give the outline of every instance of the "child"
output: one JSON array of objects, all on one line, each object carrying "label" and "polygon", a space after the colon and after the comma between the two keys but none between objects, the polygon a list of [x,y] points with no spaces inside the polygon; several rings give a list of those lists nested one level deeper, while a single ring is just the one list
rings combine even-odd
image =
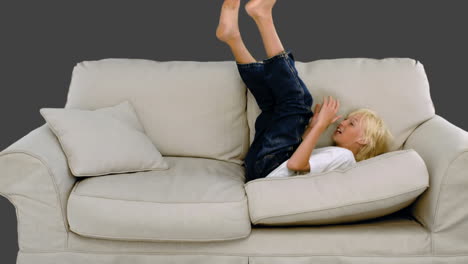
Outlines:
[{"label": "child", "polygon": [[306,86],[299,76],[295,66],[295,60],[291,50],[284,49],[275,29],[272,16],[272,10],[276,0],[250,0],[244,8],[258,26],[268,58],[262,61],[256,61],[245,47],[238,28],[238,15],[240,0],[225,0],[222,6],[220,18],[216,33],[218,39],[228,44],[235,58],[237,67],[242,79],[255,98],[262,112],[256,119],[254,139],[245,158],[246,181],[267,177],[285,177],[312,172],[316,173],[338,168],[342,169],[352,165],[358,161],[364,160],[388,151],[390,141],[392,137],[382,120],[370,109],[360,109],[351,113],[340,124],[332,136],[335,146],[314,149],[320,135],[341,116],[336,116],[340,102],[331,97],[325,98],[321,106],[316,103],[315,114],[311,110],[313,99]]}]

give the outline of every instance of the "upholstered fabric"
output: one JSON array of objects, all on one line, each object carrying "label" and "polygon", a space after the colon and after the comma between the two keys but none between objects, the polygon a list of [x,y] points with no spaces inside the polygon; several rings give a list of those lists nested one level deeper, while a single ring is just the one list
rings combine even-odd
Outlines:
[{"label": "upholstered fabric", "polygon": [[447,256],[443,255],[430,257],[424,256],[356,256],[352,255],[348,256],[338,255],[296,256],[285,255],[281,256],[256,256],[248,257],[246,256],[206,255],[195,254],[191,255],[182,254],[178,255],[168,254],[143,254],[139,255],[131,254],[113,254],[73,252],[65,252],[53,253],[47,252],[39,254],[19,252],[18,263],[32,263],[37,264],[60,263],[65,263],[75,264],[96,262],[102,264],[110,264],[124,262],[147,264],[161,263],[204,264],[287,264],[322,263],[357,264],[373,264],[378,263],[387,264],[391,263],[406,264],[419,264],[423,263],[440,264],[466,264],[468,261],[468,256]]},{"label": "upholstered fabric", "polygon": [[21,250],[29,251],[38,249],[59,250],[66,248],[69,230],[68,226],[66,206],[70,191],[78,178],[73,176],[69,170],[66,157],[56,137],[46,123],[34,129],[19,139],[0,153],[0,194],[6,197],[15,206],[18,226],[18,245]]},{"label": "upholstered fabric", "polygon": [[156,147],[146,135],[130,102],[126,100],[116,105],[102,108],[93,111],[89,110],[56,108],[41,108],[40,112],[47,123],[58,139],[67,158],[69,167],[74,176],[80,177],[152,170],[168,170],[168,165]]},{"label": "upholstered fabric", "polygon": [[[131,102],[151,140],[160,150],[171,161],[187,159],[184,163],[177,163],[176,170],[150,171],[84,178],[77,178],[72,175],[58,140],[45,123],[21,138],[0,153],[0,193],[14,205],[18,220],[18,264],[75,263],[171,263],[212,264],[354,263],[395,263],[408,264],[431,263],[468,263],[468,210],[466,205],[468,170],[468,134],[440,116],[435,115],[423,66],[419,61],[403,58],[374,59],[350,58],[297,63],[299,72],[315,96],[331,95],[341,100],[342,108],[339,114],[364,106],[377,110],[388,123],[396,139],[393,150],[403,149],[416,151],[424,161],[429,175],[429,187],[407,208],[390,215],[358,222],[327,225],[307,225],[267,226],[255,223],[248,231],[246,222],[250,221],[249,200],[242,201],[242,160],[249,146],[246,113],[246,99],[250,107],[257,105],[240,80],[234,62],[161,62],[127,59],[115,59],[82,62],[75,67],[66,107],[91,110],[113,105],[126,98]],[[188,238],[201,237],[201,229],[210,237],[210,241],[153,240],[156,235]],[[143,235],[143,230],[148,231],[149,240],[118,239],[117,235]],[[215,204],[225,209],[227,198],[235,198],[231,212],[213,209]],[[331,128],[320,138],[319,147],[330,145]],[[86,230],[114,237],[92,237],[77,233]],[[225,239],[230,231],[245,235],[237,239]],[[291,191],[286,185],[278,194],[285,191],[293,201],[296,190]],[[144,224],[142,229],[130,226],[130,213],[135,214],[133,225]],[[402,169],[412,172],[422,164],[418,163]],[[83,201],[92,195],[99,196],[92,204]],[[219,224],[228,224],[227,230],[213,230]],[[375,167],[369,174],[387,173]],[[196,210],[189,205],[199,204],[203,210]],[[109,216],[102,215],[97,209],[108,212]],[[153,202],[144,203],[135,199],[143,199]],[[164,230],[160,227],[171,227],[176,230]],[[247,107],[249,114],[256,108]],[[92,229],[104,226],[102,231]],[[76,191],[86,195],[78,197]],[[144,216],[142,207],[148,209]]]},{"label": "upholstered fabric", "polygon": [[[324,59],[307,62],[296,61],[296,67],[299,75],[308,88],[314,100],[311,109],[313,110],[317,103],[322,103],[325,96],[332,96],[340,101],[340,108],[337,114],[345,117],[350,112],[363,107],[373,109],[384,120],[395,138],[393,143],[390,147],[391,151],[400,149],[404,141],[418,125],[435,115],[435,110],[430,96],[429,85],[423,64],[416,60],[409,58],[386,58],[382,59],[362,58],[341,58],[339,59]],[[261,113],[253,96],[248,90],[247,99],[247,114],[250,131],[250,144],[252,143],[255,132],[255,119]],[[319,138],[316,147],[323,147],[332,145],[331,137],[339,122],[335,122]]]},{"label": "upholstered fabric", "polygon": [[82,180],[77,183],[71,192],[68,204],[68,219],[71,230],[84,236],[112,239],[163,241],[207,241],[237,239],[250,235],[251,225],[248,213],[247,199],[243,185],[245,180],[243,167],[233,163],[209,159],[182,157],[166,157],[170,169],[163,171],[153,171],[95,177]]},{"label": "upholstered fabric", "polygon": [[348,223],[354,221],[374,218],[395,212],[411,204],[429,185],[428,173],[424,162],[415,151],[410,149],[390,152],[357,163],[352,167],[344,170],[338,169],[317,174],[313,173],[285,178],[263,178],[248,182],[245,186],[249,202],[250,217],[253,224],[276,225],[303,225]]},{"label": "upholstered fabric", "polygon": [[146,132],[163,156],[184,156],[210,158],[228,161],[241,165],[249,147],[248,129],[246,113],[246,90],[233,61],[215,62],[173,61],[164,62],[141,59],[108,58],[100,60],[79,62],[74,68],[65,108],[75,108],[92,110],[114,104],[127,99],[132,103]]},{"label": "upholstered fabric", "polygon": [[416,202],[411,205],[411,213],[427,228],[433,231],[433,249],[436,254],[459,254],[468,250],[468,209],[466,201],[468,201],[468,133],[442,117],[438,115],[419,126],[405,142],[404,149],[413,149],[419,153],[428,167],[430,178],[430,188],[420,196]]},{"label": "upholstered fabric", "polygon": [[69,238],[69,247],[76,251],[100,253],[104,252],[146,254],[158,252],[160,254],[185,254],[189,255],[200,254],[206,256],[253,256],[264,257],[269,256],[273,257],[286,256],[368,256],[422,256],[430,254],[430,233],[417,222],[402,211],[379,218],[358,222],[351,224],[315,226],[287,226],[279,227],[253,226],[249,236],[241,239],[221,241],[209,241],[201,243],[187,242],[165,241],[146,242],[107,240],[91,238],[72,233]]}]

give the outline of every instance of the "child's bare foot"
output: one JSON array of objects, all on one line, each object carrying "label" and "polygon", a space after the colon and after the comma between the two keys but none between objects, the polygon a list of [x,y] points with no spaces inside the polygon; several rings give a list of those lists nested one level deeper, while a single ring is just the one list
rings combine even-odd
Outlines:
[{"label": "child's bare foot", "polygon": [[256,18],[260,18],[267,17],[271,16],[272,12],[272,9],[276,2],[276,0],[251,0],[245,5],[245,9],[249,16],[250,16],[255,19]]},{"label": "child's bare foot", "polygon": [[220,40],[227,43],[229,41],[240,37],[240,33],[238,25],[238,13],[240,4],[240,0],[224,0],[222,5],[218,28],[216,30],[216,37]]}]

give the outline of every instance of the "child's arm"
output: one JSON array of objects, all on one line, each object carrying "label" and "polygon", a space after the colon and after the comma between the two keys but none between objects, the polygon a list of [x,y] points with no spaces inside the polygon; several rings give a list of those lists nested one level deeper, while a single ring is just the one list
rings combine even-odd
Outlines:
[{"label": "child's arm", "polygon": [[315,147],[318,140],[320,136],[326,129],[328,127],[321,123],[318,123],[313,126],[311,126],[309,132],[306,132],[307,134],[304,139],[288,161],[287,164],[288,169],[295,171],[306,171],[306,172],[310,171],[309,159],[312,152]]},{"label": "child's arm", "polygon": [[302,140],[304,140],[310,132],[311,131],[313,126],[310,124],[309,125],[306,129],[303,135],[302,136]]},{"label": "child's arm", "polygon": [[316,105],[316,112],[310,124],[310,129],[300,145],[299,146],[288,161],[287,164],[288,169],[296,171],[310,171],[309,159],[312,152],[315,147],[318,140],[321,134],[327,129],[329,125],[335,122],[340,116],[335,116],[339,108],[339,101],[335,101],[330,95],[330,99],[324,98],[324,102],[320,108]]}]

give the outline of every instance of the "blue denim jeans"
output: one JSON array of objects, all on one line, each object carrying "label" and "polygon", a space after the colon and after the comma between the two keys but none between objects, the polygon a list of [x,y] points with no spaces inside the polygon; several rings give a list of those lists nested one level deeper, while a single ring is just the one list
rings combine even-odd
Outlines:
[{"label": "blue denim jeans", "polygon": [[265,177],[286,160],[290,158],[302,141],[302,136],[310,119],[314,114],[311,109],[313,103],[313,99],[305,84],[298,75],[292,51],[288,49],[274,56],[258,62],[242,64],[236,63],[242,80],[255,98],[261,112],[255,122],[255,136],[244,161],[246,172],[246,181]]}]

